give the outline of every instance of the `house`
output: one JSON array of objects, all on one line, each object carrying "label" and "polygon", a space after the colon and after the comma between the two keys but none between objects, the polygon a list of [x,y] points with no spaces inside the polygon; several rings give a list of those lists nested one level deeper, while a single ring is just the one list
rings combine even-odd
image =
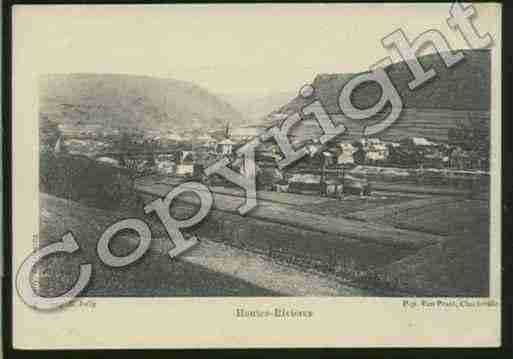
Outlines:
[{"label": "house", "polygon": [[113,158],[107,157],[100,157],[96,159],[98,160],[96,161],[106,163],[115,166],[119,166],[119,161]]},{"label": "house", "polygon": [[162,155],[158,157],[157,158],[157,171],[164,174],[174,174],[176,170],[176,164],[174,160],[173,156],[167,155]]},{"label": "house", "polygon": [[425,138],[414,137],[413,136],[412,141],[415,146],[433,146],[438,145],[435,143],[430,141]]},{"label": "house", "polygon": [[194,152],[190,150],[183,150],[179,151],[179,159],[178,157],[179,163],[184,163],[188,162],[189,163],[193,163],[194,161]]},{"label": "house", "polygon": [[183,164],[178,164],[176,165],[176,169],[175,171],[176,175],[185,176],[190,176],[194,175],[194,164],[190,163],[185,163]]},{"label": "house", "polygon": [[236,143],[228,138],[226,138],[218,143],[217,146],[217,150],[216,152],[222,155],[231,155],[233,151],[233,147]]},{"label": "house", "polygon": [[[320,144],[317,144],[311,143],[304,146],[308,154],[311,158],[316,157],[323,148],[324,147]],[[298,144],[299,142],[298,140],[297,144],[294,140],[292,143],[293,146]]]},{"label": "house", "polygon": [[246,141],[258,136],[260,134],[265,130],[265,128],[261,126],[245,126],[241,127],[237,127],[232,129],[230,135],[231,138],[242,141]]},{"label": "house", "polygon": [[195,161],[194,156],[195,155],[193,151],[182,150],[179,153],[178,163],[176,164],[175,171],[176,175],[187,176],[191,175],[190,176],[194,175],[194,165]]},{"label": "house", "polygon": [[339,197],[343,192],[343,185],[340,179],[324,179],[323,176],[317,174],[301,173],[296,173],[288,180],[288,184],[279,183],[277,187],[277,191],[284,191],[304,194],[319,195],[325,195],[331,197]]},{"label": "house", "polygon": [[389,154],[389,150],[385,143],[372,143],[367,146],[367,148],[364,148],[365,152],[365,156],[367,160],[374,161],[381,161],[386,160]]},{"label": "house", "polygon": [[362,148],[365,154],[365,159],[369,161],[381,161],[386,160],[389,155],[389,149],[387,145],[378,138],[364,138],[359,141],[362,145]]},{"label": "house", "polygon": [[466,170],[473,169],[482,169],[484,164],[482,159],[480,158],[478,153],[474,151],[470,151],[464,150],[458,147],[451,152],[449,163],[450,167],[454,169]]},{"label": "house", "polygon": [[353,155],[357,150],[351,143],[340,143],[337,148],[337,164],[340,165],[350,164],[354,164],[355,162]]}]

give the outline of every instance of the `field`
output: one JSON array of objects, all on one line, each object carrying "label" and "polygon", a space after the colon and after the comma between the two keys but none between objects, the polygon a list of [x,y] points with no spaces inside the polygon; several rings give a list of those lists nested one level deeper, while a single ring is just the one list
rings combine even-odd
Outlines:
[{"label": "field", "polygon": [[[333,273],[345,280],[375,290],[384,290],[388,293],[403,293],[433,295],[486,295],[488,288],[488,227],[489,219],[486,186],[481,194],[470,196],[449,186],[418,185],[419,193],[413,193],[414,185],[405,192],[399,192],[403,184],[399,183],[388,192],[378,192],[369,197],[347,196],[340,200],[316,196],[258,191],[258,208],[243,218],[234,211],[243,201],[243,192],[232,188],[211,187],[216,208],[197,233],[238,248],[244,248],[256,253],[327,273]],[[157,190],[163,193],[170,189],[165,180],[158,180],[159,186],[152,185],[153,179],[145,183],[144,190],[148,191]],[[185,196],[182,198],[192,211],[194,200]],[[181,203],[182,210],[188,206]]]},{"label": "field", "polygon": [[[314,213],[304,212],[303,207],[309,207],[306,203],[300,207],[286,204],[271,200],[259,200],[257,205],[253,210],[243,217],[240,216],[237,210],[246,200],[240,196],[216,192],[212,192],[214,210],[224,213],[233,214],[243,219],[242,224],[247,219],[254,219],[300,229],[338,236],[340,240],[351,239],[363,241],[391,247],[397,247],[407,249],[417,249],[429,244],[437,243],[440,239],[436,236],[418,232],[412,233],[408,231],[381,224],[365,223],[341,217],[329,216]],[[135,190],[147,202],[155,198],[164,196],[175,186],[162,183],[157,183],[152,179],[143,178],[136,181]],[[193,194],[186,193],[181,196],[182,201],[194,205],[198,205],[198,197]],[[292,202],[296,194],[287,194]],[[344,201],[338,201],[339,205],[344,205]],[[317,202],[319,197],[311,197]]]},{"label": "field", "polygon": [[[414,253],[419,249],[431,244],[437,243],[444,239],[435,235],[395,228],[389,225],[349,219],[348,215],[355,210],[371,210],[385,206],[411,201],[412,197],[402,196],[371,196],[367,197],[347,196],[342,201],[330,198],[294,194],[259,191],[257,195],[259,200],[257,208],[245,216],[240,216],[235,210],[244,200],[241,192],[232,188],[212,187],[214,202],[214,209],[209,216],[195,231],[198,236],[227,244],[232,247],[239,248],[305,269],[336,275],[345,282],[357,277],[368,271],[390,264]],[[153,178],[146,178],[136,181],[136,189],[146,203],[160,195],[164,195],[175,185],[177,181]],[[179,218],[189,217],[196,211],[197,203],[196,196],[183,194],[171,209],[172,214]]]},{"label": "field", "polygon": [[386,206],[372,210],[352,213],[351,216],[363,220],[446,236],[446,240],[438,244],[426,247],[415,253],[393,263],[384,266],[366,278],[361,278],[360,281],[374,287],[392,287],[402,292],[420,296],[487,296],[489,289],[489,255],[490,247],[489,224],[489,207],[487,201],[466,199],[457,197],[434,197],[411,201],[397,206]]},{"label": "field", "polygon": [[457,197],[433,197],[409,201],[398,205],[390,205],[376,208],[372,210],[357,211],[349,214],[349,217],[361,220],[369,221],[391,225],[395,227],[431,233],[446,236],[454,236],[466,230],[474,231],[482,227],[487,227],[489,219],[489,210],[487,201],[476,200]]},{"label": "field", "polygon": [[442,296],[455,297],[459,296],[468,297],[487,297],[489,293],[490,272],[488,227],[482,226],[476,231],[465,230],[442,244],[427,247],[408,257],[384,267],[377,271],[377,275],[382,278],[386,278],[385,283],[395,283],[394,288],[403,292],[418,296]]},{"label": "field", "polygon": [[[454,236],[466,231],[476,231],[482,228],[488,228],[489,222],[488,203],[484,201],[471,200],[465,199],[453,199],[452,201],[444,202],[417,208],[413,208],[394,212],[380,220],[384,223],[391,224],[398,227],[450,236]],[[489,236],[485,234],[486,239]]]}]

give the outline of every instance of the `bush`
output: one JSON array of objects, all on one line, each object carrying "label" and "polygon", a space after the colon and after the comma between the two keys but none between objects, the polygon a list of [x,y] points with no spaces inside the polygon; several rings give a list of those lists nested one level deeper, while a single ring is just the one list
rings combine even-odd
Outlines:
[{"label": "bush", "polygon": [[78,155],[56,155],[50,152],[40,152],[40,191],[70,200],[77,201],[100,208],[117,208],[121,205],[128,206],[135,197],[132,193],[132,175],[128,170],[97,162],[87,157]]}]

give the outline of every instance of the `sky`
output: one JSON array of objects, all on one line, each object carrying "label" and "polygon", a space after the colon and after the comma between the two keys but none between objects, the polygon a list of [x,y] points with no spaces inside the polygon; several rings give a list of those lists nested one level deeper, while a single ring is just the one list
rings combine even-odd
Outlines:
[{"label": "sky", "polygon": [[[379,40],[400,27],[412,38],[429,29],[437,29],[445,34],[453,48],[468,48],[461,36],[446,25],[450,4],[290,4],[202,5],[186,4],[182,5],[94,6],[16,6],[14,10],[14,42],[18,49],[16,61],[37,60],[37,73],[114,73],[137,74],[191,81],[215,93],[236,94],[269,94],[286,91],[295,91],[321,73],[343,73],[364,71],[384,57],[391,55],[394,61],[400,61],[398,55],[383,48]],[[490,5],[482,4],[478,8],[477,27],[484,32],[490,27],[483,16],[493,10]]]}]

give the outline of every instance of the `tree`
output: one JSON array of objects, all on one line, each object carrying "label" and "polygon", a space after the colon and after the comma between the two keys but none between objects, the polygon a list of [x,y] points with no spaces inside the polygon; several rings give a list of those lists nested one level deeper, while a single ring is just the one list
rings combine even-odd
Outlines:
[{"label": "tree", "polygon": [[402,166],[414,167],[419,166],[422,162],[423,158],[423,154],[421,150],[416,146],[411,138],[405,138],[400,140],[400,146],[396,147],[390,146],[388,160],[390,164]]},{"label": "tree", "polygon": [[490,141],[489,124],[483,121],[479,118],[469,113],[465,121],[458,121],[455,127],[450,129],[448,132],[448,140],[451,145],[455,145],[466,151],[468,151],[478,158],[476,158],[481,164],[482,169],[488,169],[489,165]]},{"label": "tree", "polygon": [[353,153],[353,157],[355,164],[363,164],[365,161],[365,152],[363,149],[363,147],[360,141],[354,141],[353,140],[352,145],[355,149],[355,152]]},{"label": "tree", "polygon": [[40,119],[39,130],[39,138],[40,146],[46,148],[44,149],[49,149],[53,150],[57,141],[62,135],[57,122],[49,120],[48,116],[42,115]]},{"label": "tree", "polygon": [[488,124],[485,124],[478,118],[469,114],[466,121],[458,121],[455,127],[450,129],[448,132],[448,138],[450,143],[458,146],[467,151],[477,151],[485,155],[488,155],[490,142],[489,133],[489,128]]},{"label": "tree", "polygon": [[120,151],[122,152],[126,152],[130,149],[132,142],[132,141],[131,137],[129,133],[125,131],[123,131],[118,138],[115,143],[115,148]]}]

